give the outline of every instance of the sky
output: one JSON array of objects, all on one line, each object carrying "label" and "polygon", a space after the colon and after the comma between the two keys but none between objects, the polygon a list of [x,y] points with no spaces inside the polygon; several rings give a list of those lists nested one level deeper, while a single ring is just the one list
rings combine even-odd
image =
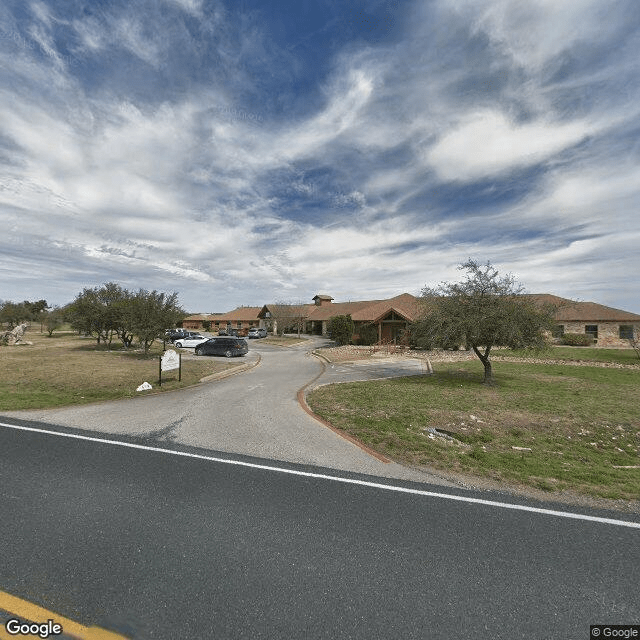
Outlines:
[{"label": "sky", "polygon": [[185,311],[211,313],[274,302],[310,302],[315,294],[329,294],[337,301],[385,298],[462,278],[458,266],[470,258],[512,274],[530,293],[550,293],[640,313],[640,3],[636,0],[304,0],[1,0],[0,5],[0,300],[46,300],[52,305],[66,304],[85,288],[115,281],[125,288],[176,292]]}]

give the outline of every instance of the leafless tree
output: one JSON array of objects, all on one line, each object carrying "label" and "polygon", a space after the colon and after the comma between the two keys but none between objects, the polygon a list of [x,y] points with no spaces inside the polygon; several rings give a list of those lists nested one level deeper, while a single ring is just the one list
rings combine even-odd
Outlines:
[{"label": "leafless tree", "polygon": [[277,301],[277,302],[267,305],[272,323],[277,333],[281,335],[288,331],[296,331],[299,337],[304,327],[304,323],[307,315],[307,309],[308,305],[298,302]]}]

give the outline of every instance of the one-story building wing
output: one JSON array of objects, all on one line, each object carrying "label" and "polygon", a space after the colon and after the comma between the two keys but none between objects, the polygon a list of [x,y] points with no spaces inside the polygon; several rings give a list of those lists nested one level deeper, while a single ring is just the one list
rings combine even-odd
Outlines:
[{"label": "one-story building wing", "polygon": [[226,330],[230,328],[244,331],[254,327],[262,326],[258,317],[261,307],[242,306],[235,309],[229,312],[216,317],[212,327],[212,331],[218,331],[222,329]]},{"label": "one-story building wing", "polygon": [[640,315],[592,302],[578,302],[548,294],[530,294],[540,304],[549,304],[555,306],[555,328],[552,335],[559,341],[564,333],[588,334],[592,337],[595,345],[603,347],[624,347],[629,345],[629,339],[640,334]]},{"label": "one-story building wing", "polygon": [[194,314],[184,319],[182,323],[183,328],[193,330],[205,330],[205,323],[211,323],[212,326],[214,321],[220,314]]},{"label": "one-story building wing", "polygon": [[217,332],[222,329],[232,328],[240,330],[243,330],[259,326],[260,322],[257,315],[262,307],[239,307],[229,312],[214,314],[200,314],[189,316],[183,320],[183,328],[204,330],[204,322],[210,322],[210,331]]}]

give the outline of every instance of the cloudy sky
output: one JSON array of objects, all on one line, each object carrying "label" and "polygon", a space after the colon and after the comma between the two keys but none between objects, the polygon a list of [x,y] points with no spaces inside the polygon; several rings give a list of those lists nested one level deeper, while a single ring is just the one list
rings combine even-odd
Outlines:
[{"label": "cloudy sky", "polygon": [[308,301],[319,292],[340,301],[389,297],[460,277],[456,266],[470,257],[514,274],[531,293],[546,292],[640,312],[640,2],[636,0],[271,0],[1,0],[0,13],[0,299],[70,302],[80,290],[114,280],[126,287],[178,291],[182,305],[190,312],[211,312],[274,301]]}]

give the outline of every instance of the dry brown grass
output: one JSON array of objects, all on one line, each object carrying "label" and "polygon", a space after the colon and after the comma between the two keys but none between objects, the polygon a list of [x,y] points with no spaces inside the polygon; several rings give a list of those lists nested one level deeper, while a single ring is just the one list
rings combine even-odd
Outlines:
[{"label": "dry brown grass", "polygon": [[83,337],[73,333],[55,333],[51,338],[35,329],[25,334],[25,340],[32,343],[0,347],[0,410],[12,410],[32,408],[42,408],[85,403],[100,400],[137,396],[136,388],[146,380],[157,390],[170,390],[195,384],[202,378],[225,370],[239,363],[217,358],[195,358],[189,354],[182,357],[182,381],[178,382],[178,371],[163,372],[163,383],[160,389],[157,385],[159,372],[158,359],[162,352],[162,343],[155,343],[149,355],[138,349],[123,350],[120,343],[114,341],[110,351],[105,345],[97,346],[95,339]]}]

